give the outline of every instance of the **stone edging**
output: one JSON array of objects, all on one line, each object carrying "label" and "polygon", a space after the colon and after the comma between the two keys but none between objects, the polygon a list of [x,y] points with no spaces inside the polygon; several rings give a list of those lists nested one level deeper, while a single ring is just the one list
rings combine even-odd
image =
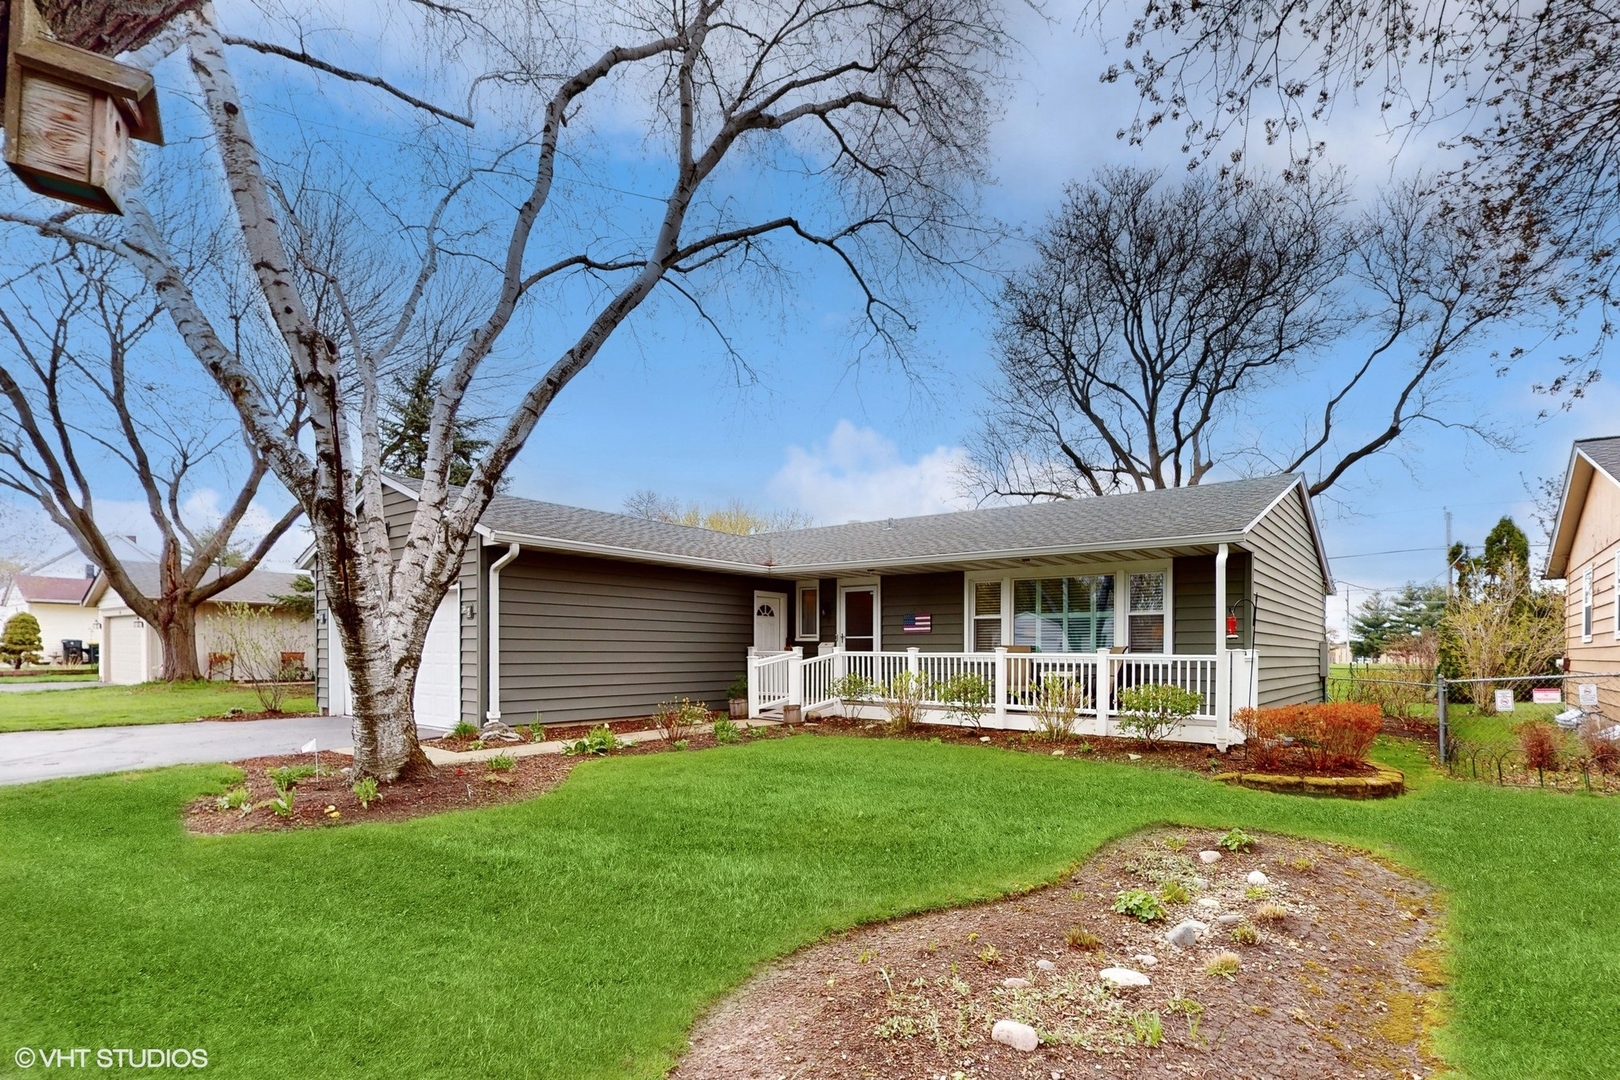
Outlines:
[{"label": "stone edging", "polygon": [[1405,793],[1404,775],[1401,771],[1376,765],[1377,773],[1373,776],[1331,777],[1232,772],[1213,774],[1211,780],[1258,790],[1286,793],[1357,799],[1394,797]]}]

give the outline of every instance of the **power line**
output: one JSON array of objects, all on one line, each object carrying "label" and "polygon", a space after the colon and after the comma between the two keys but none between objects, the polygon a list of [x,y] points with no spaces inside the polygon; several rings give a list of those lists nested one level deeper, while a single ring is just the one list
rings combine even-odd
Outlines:
[{"label": "power line", "polygon": [[1393,554],[1427,552],[1433,552],[1435,548],[1427,547],[1404,549],[1395,549],[1347,555],[1338,555],[1330,556],[1330,561],[1336,562],[1345,560]]}]

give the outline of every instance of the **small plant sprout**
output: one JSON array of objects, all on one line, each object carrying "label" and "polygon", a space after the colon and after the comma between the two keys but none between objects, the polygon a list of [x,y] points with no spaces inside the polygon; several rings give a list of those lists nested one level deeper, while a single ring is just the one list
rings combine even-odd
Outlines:
[{"label": "small plant sprout", "polygon": [[218,798],[217,805],[220,810],[233,810],[240,811],[249,803],[249,791],[244,785],[236,785]]},{"label": "small plant sprout", "polygon": [[1112,906],[1115,912],[1133,917],[1143,922],[1151,922],[1164,918],[1166,910],[1160,900],[1148,891],[1140,889],[1125,890],[1117,894]]},{"label": "small plant sprout", "polygon": [[1268,894],[1267,887],[1259,885],[1248,885],[1245,890],[1245,897],[1250,900],[1259,900],[1264,899]]},{"label": "small plant sprout", "polygon": [[541,721],[542,714],[537,712],[535,721],[529,725],[529,733],[533,742],[543,742],[547,740],[547,730],[545,726]]},{"label": "small plant sprout", "polygon": [[1282,905],[1273,902],[1260,905],[1256,910],[1253,917],[1257,921],[1273,923],[1283,922],[1288,916],[1288,909]]},{"label": "small plant sprout", "polygon": [[720,744],[730,744],[738,742],[741,737],[741,732],[737,724],[727,717],[721,716],[714,721],[712,732],[716,742]]},{"label": "small plant sprout", "polygon": [[1253,946],[1259,943],[1259,935],[1255,927],[1247,923],[1243,923],[1233,927],[1230,933],[1230,937],[1234,944],[1246,946]]},{"label": "small plant sprout", "polygon": [[1065,942],[1068,947],[1083,951],[1095,951],[1101,948],[1101,942],[1099,938],[1079,925],[1075,925],[1068,928],[1065,934]]},{"label": "small plant sprout", "polygon": [[1299,856],[1290,861],[1289,865],[1291,869],[1297,872],[1303,873],[1311,871],[1314,867],[1314,863],[1308,858],[1303,856]]},{"label": "small plant sprout", "polygon": [[1165,838],[1164,843],[1167,849],[1178,853],[1185,850],[1187,846],[1187,839],[1183,836],[1177,835],[1173,835]]},{"label": "small plant sprout", "polygon": [[1188,1027],[1188,1036],[1198,1042],[1198,1029],[1204,1010],[1204,1006],[1195,1000],[1187,997],[1177,997],[1172,999],[1167,1003],[1166,1008],[1173,1013],[1179,1013],[1185,1016]]},{"label": "small plant sprout", "polygon": [[606,724],[590,730],[586,737],[566,746],[564,750],[565,755],[604,755],[618,749],[621,744],[617,737]]},{"label": "small plant sprout", "polygon": [[368,809],[372,802],[380,801],[382,796],[375,778],[370,776],[366,776],[355,782],[352,787],[352,791],[364,810]]},{"label": "small plant sprout", "polygon": [[478,734],[479,728],[471,722],[464,719],[457,722],[450,732],[450,737],[455,738],[469,738],[474,737]]},{"label": "small plant sprout", "polygon": [[1130,1018],[1133,1038],[1138,1044],[1149,1048],[1158,1046],[1163,1038],[1162,1018],[1158,1012],[1153,1010],[1147,1010],[1134,1014]]},{"label": "small plant sprout", "polygon": [[1241,959],[1237,954],[1227,951],[1223,951],[1210,960],[1205,970],[1208,975],[1234,980],[1241,968]]},{"label": "small plant sprout", "polygon": [[983,963],[989,965],[999,963],[1001,959],[1001,955],[994,945],[986,945],[978,954],[978,959]]},{"label": "small plant sprout", "polygon": [[515,768],[515,760],[510,754],[500,754],[490,758],[486,765],[491,772],[509,772]]},{"label": "small plant sprout", "polygon": [[1184,904],[1190,902],[1191,894],[1185,885],[1178,881],[1172,881],[1165,884],[1161,889],[1159,895],[1161,900],[1166,904]]},{"label": "small plant sprout", "polygon": [[1237,827],[1228,832],[1217,841],[1218,845],[1228,851],[1234,853],[1246,852],[1252,850],[1255,845],[1255,839]]}]

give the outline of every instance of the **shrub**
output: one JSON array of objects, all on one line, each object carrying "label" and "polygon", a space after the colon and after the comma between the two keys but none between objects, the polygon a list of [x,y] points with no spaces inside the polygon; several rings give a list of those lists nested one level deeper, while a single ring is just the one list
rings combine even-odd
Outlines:
[{"label": "shrub", "polygon": [[741,729],[728,717],[723,716],[716,719],[713,726],[713,735],[717,743],[724,744],[737,743],[741,737]]},{"label": "shrub", "polygon": [[479,728],[471,722],[464,719],[457,722],[450,732],[450,737],[455,738],[468,738],[476,736],[479,732]]},{"label": "shrub", "polygon": [[621,742],[606,724],[590,730],[586,737],[564,747],[564,755],[604,755],[621,747]]},{"label": "shrub", "polygon": [[1122,891],[1117,895],[1112,907],[1115,912],[1133,917],[1143,922],[1151,922],[1164,918],[1166,910],[1160,900],[1150,892],[1140,889]]},{"label": "shrub", "polygon": [[317,768],[313,765],[299,765],[283,766],[266,770],[266,774],[276,788],[291,788],[296,786],[300,781],[317,775]]},{"label": "shrub", "polygon": [[37,663],[41,657],[42,642],[40,626],[35,616],[26,612],[18,612],[7,619],[0,634],[0,657],[17,669],[25,663]]},{"label": "shrub", "polygon": [[898,672],[882,686],[878,694],[879,702],[889,714],[889,726],[891,731],[898,734],[910,731],[920,719],[925,703],[931,698],[932,690],[931,680],[924,674],[908,670]]},{"label": "shrub", "polygon": [[364,809],[368,809],[372,802],[381,800],[382,796],[375,778],[368,776],[355,781],[351,789],[356,798]]},{"label": "shrub", "polygon": [[1524,756],[1527,768],[1535,768],[1539,779],[1544,785],[1544,771],[1558,769],[1560,757],[1557,728],[1544,721],[1528,721],[1517,728],[1516,733],[1520,751]]},{"label": "shrub", "polygon": [[290,652],[297,652],[302,648],[296,624],[282,617],[272,608],[241,603],[230,603],[222,606],[218,624],[227,652],[233,657],[232,670],[235,677],[251,686],[263,710],[267,712],[279,712],[293,684],[304,675],[301,663],[290,663],[282,659]]},{"label": "shrub", "polygon": [[1255,846],[1254,838],[1240,829],[1234,828],[1221,837],[1217,842],[1218,846],[1230,852],[1237,853],[1249,851]]},{"label": "shrub", "polygon": [[832,697],[840,702],[860,705],[872,700],[875,695],[875,687],[871,680],[857,673],[849,673],[833,681],[831,688]]},{"label": "shrub", "polygon": [[1614,773],[1620,770],[1620,740],[1615,737],[1615,727],[1606,721],[1596,718],[1590,718],[1581,725],[1580,737],[1589,760],[1594,768],[1603,773]]},{"label": "shrub", "polygon": [[1174,734],[1201,708],[1203,700],[1200,694],[1170,684],[1147,684],[1125,688],[1119,694],[1120,713],[1118,727],[1121,733],[1136,736],[1152,747]]},{"label": "shrub", "polygon": [[983,677],[970,673],[960,673],[943,682],[938,689],[939,699],[945,704],[948,717],[959,726],[968,727],[979,730],[983,716],[991,705],[992,687]]},{"label": "shrub", "polygon": [[1229,980],[1234,979],[1241,967],[1241,959],[1237,954],[1227,951],[1223,951],[1215,956],[1206,967],[1206,973],[1213,976],[1223,977]]},{"label": "shrub", "polygon": [[744,672],[737,675],[728,687],[727,694],[729,699],[746,699],[748,695],[748,685],[747,674]]},{"label": "shrub", "polygon": [[659,702],[652,717],[654,727],[665,741],[671,743],[688,739],[701,724],[708,722],[709,714],[707,706],[683,697],[679,702]]},{"label": "shrub", "polygon": [[1245,737],[1244,748],[1250,765],[1258,771],[1267,772],[1281,768],[1288,749],[1285,731],[1289,724],[1292,708],[1244,708],[1235,714],[1234,721]]},{"label": "shrub", "polygon": [[1036,691],[1031,705],[1036,731],[1040,738],[1050,742],[1065,742],[1072,737],[1078,713],[1086,704],[1084,691],[1074,678],[1050,672],[1043,678]]},{"label": "shrub", "polygon": [[237,785],[229,790],[217,799],[217,805],[220,810],[241,810],[249,804],[249,791],[245,786]]},{"label": "shrub", "polygon": [[1101,948],[1101,942],[1099,938],[1079,925],[1073,925],[1065,933],[1065,943],[1071,948],[1083,951],[1095,951]]}]

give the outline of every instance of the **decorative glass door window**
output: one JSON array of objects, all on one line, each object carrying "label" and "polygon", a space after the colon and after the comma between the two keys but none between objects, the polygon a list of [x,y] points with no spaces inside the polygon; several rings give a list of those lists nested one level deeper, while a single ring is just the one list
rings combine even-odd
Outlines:
[{"label": "decorative glass door window", "polygon": [[1166,640],[1165,623],[1166,574],[1162,571],[1129,574],[1128,582],[1128,641],[1131,652],[1148,653],[1164,653]]},{"label": "decorative glass door window", "polygon": [[973,652],[991,652],[1002,644],[1002,581],[996,580],[975,583],[974,588],[973,628]]},{"label": "decorative glass door window", "polygon": [[1112,647],[1114,639],[1114,578],[1112,574],[1059,578],[1014,580],[1013,585],[1013,644],[1030,646],[1041,652],[1090,652]]}]

